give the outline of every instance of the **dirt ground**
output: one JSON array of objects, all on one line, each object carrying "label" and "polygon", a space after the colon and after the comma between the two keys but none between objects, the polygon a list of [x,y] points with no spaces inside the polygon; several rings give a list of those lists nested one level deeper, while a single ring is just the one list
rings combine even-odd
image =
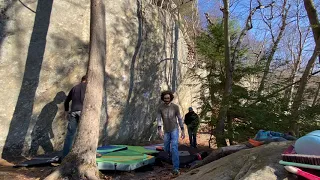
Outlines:
[{"label": "dirt ground", "polygon": [[[112,180],[166,180],[175,178],[171,175],[172,165],[164,163],[160,164],[156,164],[152,166],[147,166],[139,169],[135,171],[129,172],[101,171],[101,179]],[[58,167],[54,166],[30,167],[26,168],[26,167],[15,168],[11,166],[14,165],[5,161],[0,159],[0,180],[38,180],[43,179]],[[199,133],[197,137],[198,139],[198,149],[208,151],[212,150],[208,147],[208,141],[210,137],[208,134]],[[187,136],[184,140],[180,140],[180,144],[190,144]],[[181,174],[188,172],[188,168],[181,168]]]},{"label": "dirt ground", "polygon": [[[175,178],[171,173],[172,165],[164,163],[162,166],[156,165],[143,167],[135,171],[130,172],[108,171],[101,171],[100,178],[108,180],[167,180]],[[22,167],[18,168],[10,167],[6,167],[2,166],[0,169],[0,180],[38,180],[43,179],[53,171],[57,168],[53,166],[37,167],[28,167],[30,168]],[[189,170],[186,168],[181,168],[181,174],[185,173]]]}]

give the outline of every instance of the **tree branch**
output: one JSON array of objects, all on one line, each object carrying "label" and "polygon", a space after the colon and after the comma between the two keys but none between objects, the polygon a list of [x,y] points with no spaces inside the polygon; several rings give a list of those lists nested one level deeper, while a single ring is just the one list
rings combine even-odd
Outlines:
[{"label": "tree branch", "polygon": [[[261,98],[260,98],[253,103],[249,105],[249,106],[257,103],[261,101],[262,98],[264,98],[264,99],[272,97],[282,91],[300,82],[301,80],[300,78],[297,82],[296,80],[295,82],[288,85],[275,91],[268,95]],[[319,71],[317,71],[309,75],[308,79],[310,79],[312,76],[317,74],[320,73],[320,69]]]},{"label": "tree branch", "polygon": [[176,8],[173,9],[169,12],[174,12],[177,8],[179,10],[183,4],[184,5],[185,5],[191,2],[193,2],[193,0],[190,0],[186,2],[182,1],[182,3],[178,5],[176,4],[177,5]]},{"label": "tree branch", "polygon": [[248,31],[253,28],[252,23],[252,17],[257,10],[260,9],[266,8],[270,7],[274,5],[274,1],[266,6],[263,6],[259,0],[259,5],[252,9],[251,10],[248,17],[246,21],[246,24],[244,28],[241,32],[237,41],[235,48],[233,52],[231,61],[234,62],[237,54],[239,50],[242,40]]},{"label": "tree branch", "polygon": [[210,18],[208,13],[204,13],[205,15],[205,17],[209,25],[212,25],[213,23]]}]

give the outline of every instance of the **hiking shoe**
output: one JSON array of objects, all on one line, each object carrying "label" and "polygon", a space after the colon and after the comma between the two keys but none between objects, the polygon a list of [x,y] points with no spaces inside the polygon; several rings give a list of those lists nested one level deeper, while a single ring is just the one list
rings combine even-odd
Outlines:
[{"label": "hiking shoe", "polygon": [[180,171],[177,169],[176,169],[172,171],[173,176],[177,176],[180,175]]}]

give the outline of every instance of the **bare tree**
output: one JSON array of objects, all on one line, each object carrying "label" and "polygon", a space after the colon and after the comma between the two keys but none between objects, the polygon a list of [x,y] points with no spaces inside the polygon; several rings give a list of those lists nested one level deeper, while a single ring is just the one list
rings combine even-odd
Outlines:
[{"label": "bare tree", "polygon": [[101,111],[103,92],[104,72],[106,53],[106,34],[105,11],[105,7],[102,0],[91,0],[90,35],[90,46],[89,63],[87,71],[88,78],[88,82],[85,94],[84,106],[79,124],[78,132],[75,138],[75,142],[70,153],[65,157],[62,163],[56,171],[55,171],[46,178],[47,180],[58,179],[65,177],[69,177],[72,179],[87,179],[94,180],[99,179],[97,166],[96,165],[96,151],[98,143],[99,131],[99,123]]},{"label": "bare tree", "polygon": [[[308,16],[311,26],[314,37],[314,40],[316,43],[320,36],[320,22],[317,14],[318,14],[313,2],[313,0],[304,0],[304,5],[307,12]],[[320,62],[320,55],[319,57],[319,64]]]},{"label": "bare tree", "polygon": [[225,139],[224,138],[224,134],[225,122],[229,105],[229,101],[232,90],[233,68],[230,56],[230,45],[229,24],[229,0],[223,0],[224,6],[222,10],[223,11],[224,25],[224,30],[225,56],[225,77],[226,75],[224,91],[222,99],[221,106],[219,112],[217,126],[215,131],[216,139],[217,146],[222,146],[226,145]]},{"label": "bare tree", "polygon": [[[286,85],[286,86],[274,91],[263,97],[264,98],[266,99],[269,98],[273,97],[279,93],[289,88],[294,85],[298,84],[302,81],[301,77],[300,79],[288,85]],[[319,71],[314,72],[309,75],[306,80],[308,80],[313,76],[320,73],[320,69]],[[255,104],[261,101],[259,100],[261,99],[258,99],[249,105],[246,106],[249,106],[253,105]]]},{"label": "bare tree", "polygon": [[316,105],[318,98],[318,97],[320,90],[320,82],[318,82],[318,87],[316,92],[314,98],[312,105],[312,107]]},{"label": "bare tree", "polygon": [[[265,6],[263,5],[258,1],[259,3],[259,5],[253,8],[249,8],[251,9],[249,14],[246,20],[246,22],[245,26],[242,30],[238,38],[236,43],[235,48],[232,54],[232,58],[231,60],[233,63],[234,65],[235,60],[236,60],[241,43],[244,37],[247,33],[249,30],[253,28],[252,22],[252,18],[255,13],[257,10],[266,8],[271,7],[274,5],[274,2],[271,3]],[[250,7],[252,3],[252,0],[250,2]]]},{"label": "bare tree", "polygon": [[300,80],[299,86],[291,108],[291,121],[292,121],[290,129],[294,131],[298,136],[299,134],[299,109],[302,103],[302,100],[308,79],[312,71],[315,62],[320,53],[320,40],[319,36],[320,30],[320,24],[319,20],[317,16],[317,12],[313,4],[313,0],[304,0],[305,9],[306,9],[308,16],[309,21],[312,29],[315,41],[315,48],[312,55],[309,60],[306,67],[304,72]]},{"label": "bare tree", "polygon": [[[287,24],[286,20],[287,20],[288,11],[290,7],[290,4],[288,8],[286,7],[287,1],[288,0],[284,0],[282,5],[281,16],[281,25],[278,34],[276,38],[273,32],[272,21],[271,23],[272,18],[268,18],[264,16],[263,19],[265,23],[268,27],[271,33],[271,37],[273,45],[272,46],[269,52],[267,52],[267,60],[263,74],[258,91],[258,95],[259,97],[264,89],[266,79],[269,72],[271,63],[273,59],[275,53],[282,38]],[[273,8],[271,8],[271,12],[273,12]],[[272,17],[275,15],[271,14]]]},{"label": "bare tree", "polygon": [[301,78],[295,98],[294,98],[291,110],[291,121],[292,121],[290,129],[297,135],[299,135],[299,109],[302,103],[303,94],[305,90],[307,82],[308,82],[308,78],[310,75],[314,66],[314,64],[318,55],[320,54],[320,37],[316,43],[316,46],[313,53],[308,62],[305,70]]},{"label": "bare tree", "polygon": [[[216,140],[218,146],[225,145],[224,132],[225,124],[225,120],[228,120],[228,128],[230,132],[232,129],[232,117],[228,116],[228,118],[227,117],[229,106],[229,100],[232,93],[233,75],[234,68],[235,62],[238,57],[238,54],[240,49],[241,43],[244,37],[251,28],[252,30],[252,18],[255,12],[260,9],[267,8],[273,6],[273,2],[264,7],[259,1],[259,5],[253,8],[250,8],[250,12],[246,20],[245,26],[242,30],[236,42],[236,45],[231,55],[230,52],[230,46],[229,23],[229,1],[224,0],[224,6],[222,10],[224,19],[224,32],[225,54],[225,75],[226,75],[224,91],[220,108],[218,117],[217,126],[215,130]],[[205,14],[209,24],[211,22],[209,16]],[[232,132],[228,133],[232,136]],[[252,1],[250,1],[251,6]]]},{"label": "bare tree", "polygon": [[[296,27],[292,27],[297,29],[298,37],[297,39],[296,36],[292,37],[292,42],[288,42],[288,48],[290,52],[291,56],[293,60],[293,65],[291,70],[291,74],[289,78],[289,84],[290,84],[296,81],[296,74],[300,67],[300,66],[302,59],[302,55],[309,32],[309,28],[307,31],[304,36],[304,34],[300,26],[300,17],[301,15],[299,6],[300,2],[300,0],[298,0],[297,3],[297,8],[295,16],[296,22]],[[286,106],[289,107],[292,103],[292,97],[295,86],[296,85],[293,85],[285,91],[285,96]],[[295,46],[293,45],[295,40],[298,39],[298,44]],[[292,36],[292,34],[289,35]]]}]

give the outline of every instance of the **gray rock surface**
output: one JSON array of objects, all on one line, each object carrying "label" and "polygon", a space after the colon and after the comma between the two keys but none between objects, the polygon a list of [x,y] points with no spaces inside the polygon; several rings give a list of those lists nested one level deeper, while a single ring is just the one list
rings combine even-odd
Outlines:
[{"label": "gray rock surface", "polygon": [[[34,146],[36,152],[41,153],[53,150],[61,150],[63,145],[67,122],[63,117],[64,110],[62,100],[72,87],[77,84],[85,73],[88,59],[90,7],[89,1],[82,0],[40,1],[33,0],[23,1],[11,0],[1,2],[1,17],[0,40],[0,103],[0,154],[3,150],[2,156],[29,154],[30,146]],[[179,30],[178,49],[178,60],[175,77],[172,75],[173,69],[172,61],[174,49],[174,21],[171,15],[165,11],[149,4],[143,0],[119,0],[115,3],[106,0],[107,51],[104,106],[102,107],[100,144],[113,143],[126,143],[133,144],[154,138],[156,130],[155,125],[155,113],[159,98],[160,91],[167,89],[172,86],[172,78],[176,77],[177,87],[175,102],[180,105],[183,115],[191,104],[192,98],[192,89],[186,85],[191,81],[185,78],[187,74],[188,51],[186,42],[181,30]]]},{"label": "gray rock surface", "polygon": [[200,167],[178,177],[177,180],[194,180],[198,179],[205,180],[274,180],[297,179],[296,175],[291,174],[286,171],[283,166],[278,163],[281,159],[281,153],[293,142],[280,142],[276,143],[272,143],[258,147],[250,149],[242,150],[230,155]]}]

